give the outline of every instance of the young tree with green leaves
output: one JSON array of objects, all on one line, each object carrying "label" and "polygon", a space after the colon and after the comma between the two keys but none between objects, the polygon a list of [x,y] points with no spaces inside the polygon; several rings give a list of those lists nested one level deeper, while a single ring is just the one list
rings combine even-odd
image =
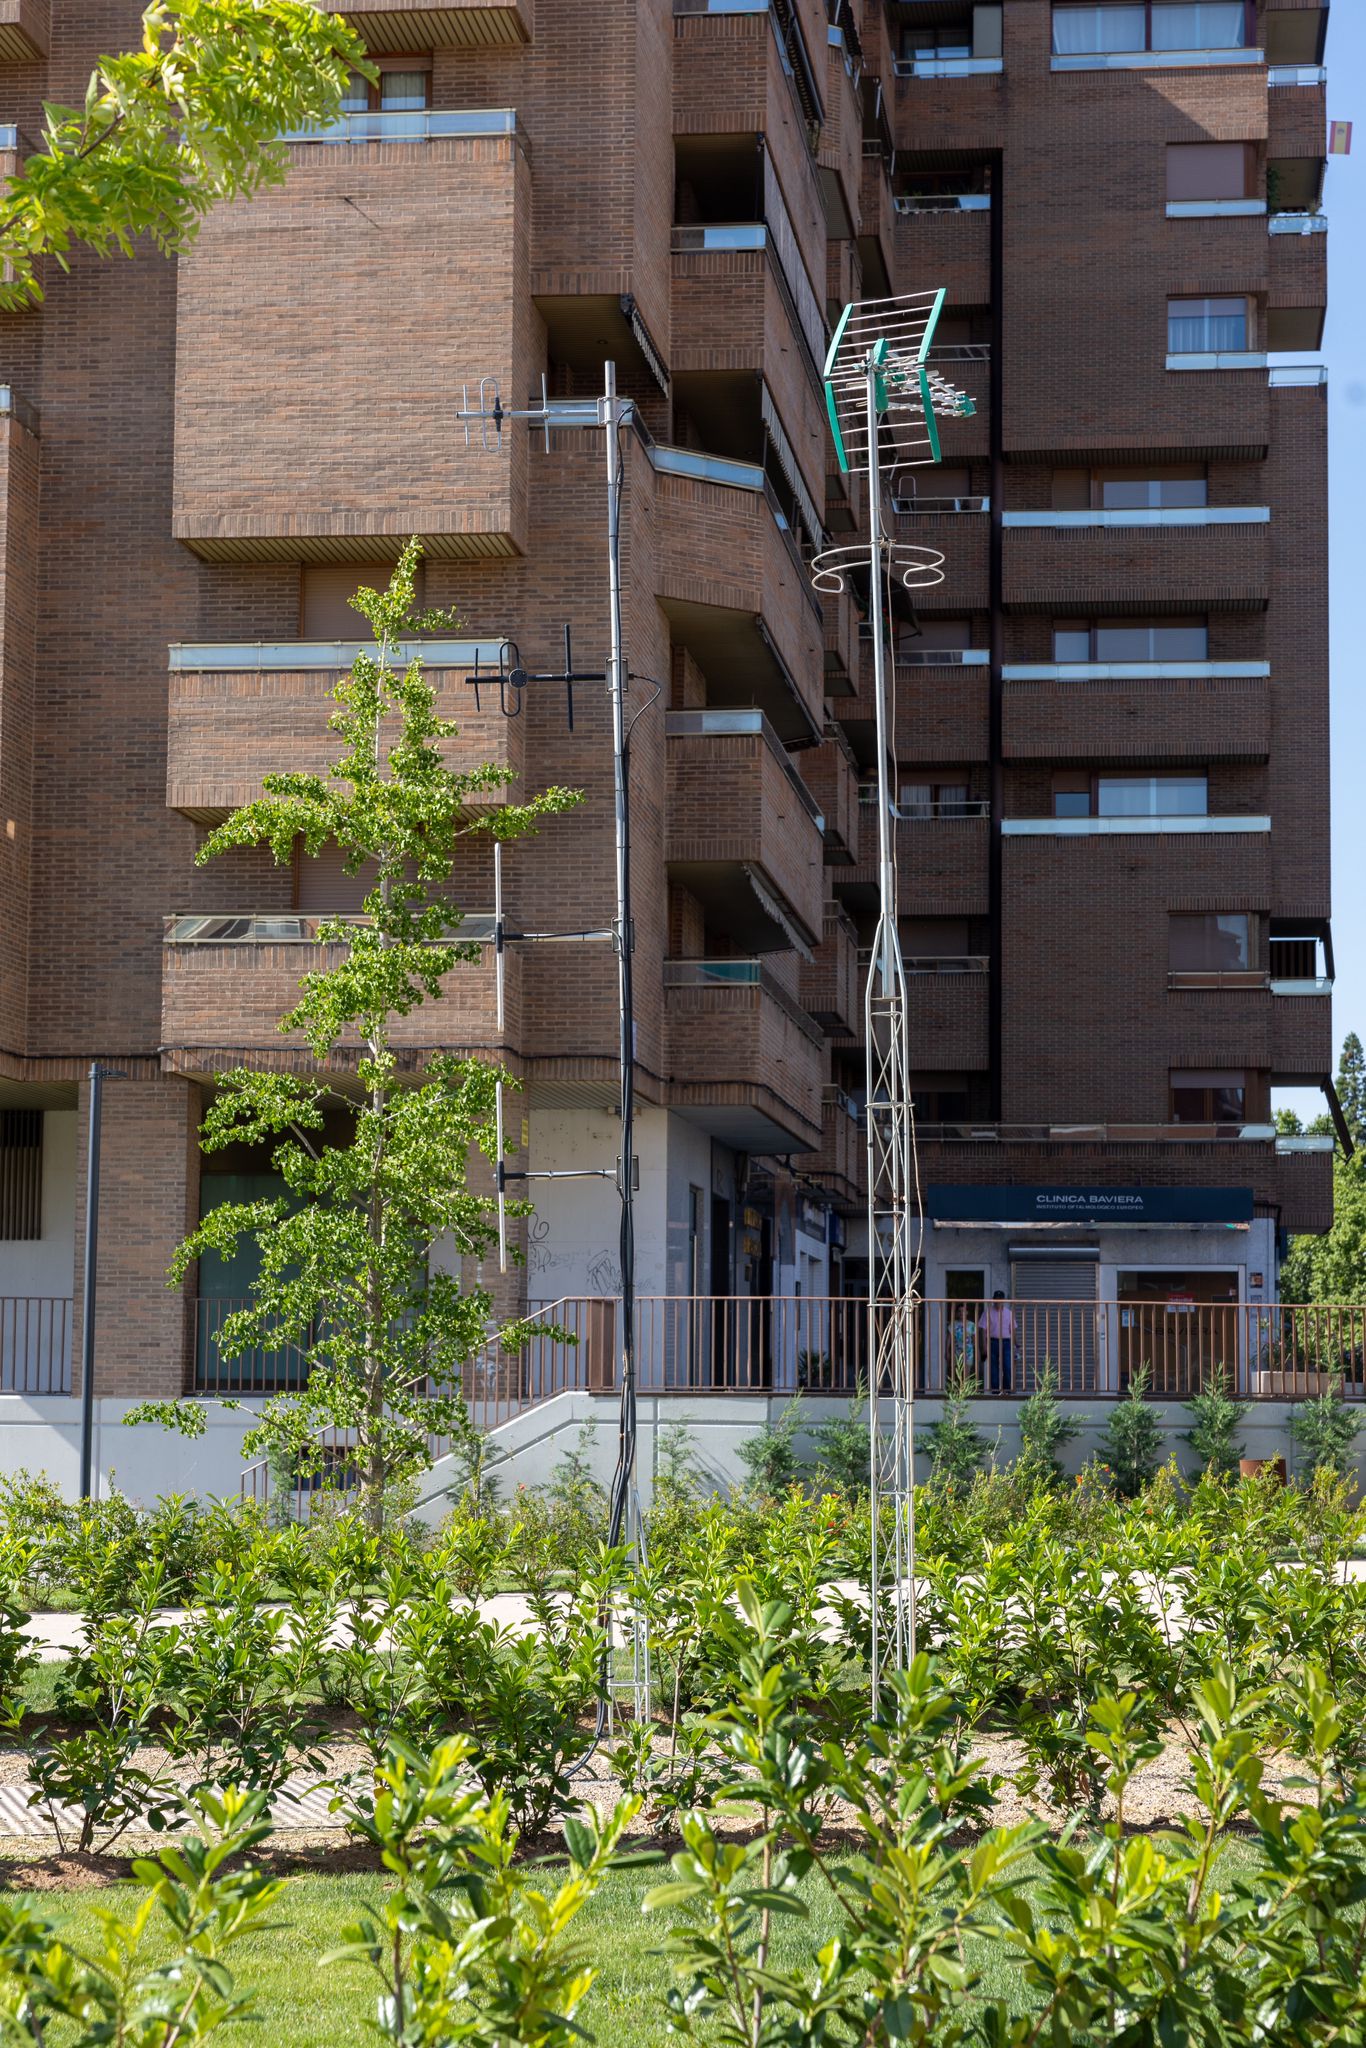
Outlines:
[{"label": "young tree with green leaves", "polygon": [[[496,765],[458,773],[443,761],[440,744],[457,729],[439,716],[419,657],[397,666],[398,644],[416,631],[452,629],[447,614],[414,615],[414,575],[421,548],[410,541],[385,592],[362,589],[352,603],[372,627],[376,652],[362,652],[335,691],[342,754],[327,776],[286,772],[265,777],[264,793],[209,834],[196,857],[201,864],[239,848],[267,847],[280,865],[339,846],[347,873],[373,873],[361,923],[324,919],[318,942],[344,949],[340,963],[303,976],[299,1003],[280,1020],[280,1031],[300,1033],[318,1062],[355,1063],[352,1091],[314,1075],[236,1070],[222,1076],[203,1125],[203,1149],[267,1145],[285,1188],[279,1197],[214,1207],[175,1255],[173,1285],[204,1255],[232,1256],[244,1239],[258,1247],[259,1273],[250,1305],[225,1318],[217,1342],[228,1359],[282,1344],[297,1346],[309,1366],[305,1385],[268,1401],[243,1447],[307,1472],[322,1429],[345,1432],[368,1520],[381,1527],[388,1490],[424,1469],[429,1435],[462,1435],[468,1423],[458,1389],[462,1367],[489,1342],[492,1302],[488,1292],[429,1266],[430,1248],[444,1238],[461,1254],[481,1256],[497,1241],[495,1200],[469,1185],[470,1157],[496,1158],[495,1090],[500,1071],[490,1064],[431,1053],[417,1079],[403,1075],[393,1044],[394,1022],[441,995],[444,980],[481,951],[458,937],[462,914],[446,892],[461,841],[475,832],[515,840],[579,801],[576,793],[555,787],[525,802],[470,811],[508,778]],[[206,1417],[198,1402],[144,1403],[128,1420],[158,1420],[199,1435]],[[347,1143],[324,1142],[326,1113],[340,1104],[353,1116]],[[520,1325],[502,1333],[510,1348],[520,1341]]]},{"label": "young tree with green leaves", "polygon": [[0,307],[11,309],[43,299],[38,263],[50,255],[65,269],[73,246],[129,255],[143,235],[166,255],[187,249],[212,206],[282,181],[287,164],[284,132],[337,119],[350,72],[371,73],[360,38],[343,20],[305,0],[157,0],[143,12],[141,47],[99,60],[80,108],[46,105],[42,149],[27,158],[0,203]]},{"label": "young tree with green leaves", "polygon": [[[1333,1225],[1325,1235],[1295,1237],[1280,1272],[1280,1299],[1291,1304],[1366,1303],[1366,1053],[1356,1032],[1343,1039],[1336,1086],[1345,1121],[1357,1148],[1350,1158],[1337,1146],[1333,1166]],[[1299,1135],[1303,1128],[1292,1112],[1280,1112],[1277,1127],[1288,1135]],[[1334,1127],[1324,1115],[1311,1126],[1312,1133],[1328,1134]]]}]

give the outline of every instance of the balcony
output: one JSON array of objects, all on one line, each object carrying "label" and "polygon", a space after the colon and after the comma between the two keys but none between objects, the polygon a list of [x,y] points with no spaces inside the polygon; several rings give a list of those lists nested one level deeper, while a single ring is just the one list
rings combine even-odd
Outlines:
[{"label": "balcony", "polygon": [[813,946],[821,933],[824,898],[822,820],[818,806],[763,714],[753,709],[670,711],[665,716],[668,774],[666,857],[671,871],[703,906],[710,924],[753,952],[783,948],[794,941]]},{"label": "balcony", "polygon": [[952,202],[901,196],[895,200],[894,245],[898,276],[928,280],[947,289],[949,305],[980,306],[990,303],[990,194],[975,194]]},{"label": "balcony", "polygon": [[343,0],[338,9],[363,35],[367,48],[375,53],[424,52],[437,48],[477,48],[525,43],[532,38],[535,0],[422,0],[422,4],[413,4],[413,0]]},{"label": "balcony", "polygon": [[1268,759],[1271,739],[1271,687],[1267,675],[1227,678],[1157,678],[1131,681],[1059,678],[1022,680],[1014,668],[1003,686],[1003,758],[1083,765],[1100,760],[1169,763]]},{"label": "balcony", "polygon": [[[377,652],[363,643],[281,642],[174,645],[170,650],[166,804],[199,824],[212,825],[260,794],[264,775],[283,771],[322,774],[337,757],[338,741],[327,725],[335,706],[333,690],[360,652]],[[401,644],[395,651],[400,664],[420,652],[436,695],[438,715],[455,720],[460,730],[440,748],[447,765],[462,773],[493,763],[512,781],[522,774],[525,720],[503,716],[496,679],[501,642],[430,639]],[[471,792],[469,807],[474,812],[508,800],[505,787]],[[472,679],[480,669],[496,678],[476,687]]]},{"label": "balcony", "polygon": [[[394,559],[409,535],[421,535],[428,554],[466,560],[515,555],[527,541],[528,435],[516,432],[489,446],[457,418],[461,379],[494,378],[505,396],[532,389],[532,323],[524,316],[531,240],[531,174],[514,111],[497,109],[346,117],[386,136],[419,122],[426,140],[356,141],[355,133],[320,136],[291,148],[288,178],[245,202],[214,210],[178,266],[172,533],[202,559],[289,562]],[[461,297],[460,355],[434,367],[430,308],[412,287],[417,275]],[[387,223],[355,266],[359,215],[350,200],[363,187],[365,211]],[[223,377],[223,348],[232,350],[232,375]],[[344,278],[345,313],[339,316],[338,280]]]},{"label": "balcony", "polygon": [[753,1153],[814,1149],[819,1143],[823,1055],[820,1030],[761,959],[737,957],[714,960],[666,960],[664,964],[665,1019],[669,1075],[668,1104],[680,1115],[729,1144]]},{"label": "balcony", "polygon": [[1275,1074],[1280,1085],[1314,1085],[1333,1065],[1330,984],[1295,985],[1295,992],[1280,996],[1266,971],[1170,972],[1164,1044],[1172,1061],[1199,1065],[1212,1044],[1235,1045],[1246,1065]]},{"label": "balcony", "polygon": [[1270,511],[1264,507],[1118,512],[1007,511],[1004,516],[1004,599],[1008,608],[1056,611],[1099,609],[1118,603],[1140,609],[1187,604],[1193,611],[1263,610],[1270,594]]},{"label": "balcony", "polygon": [[[345,944],[318,942],[320,918],[306,913],[176,914],[163,920],[161,1037],[164,1056],[173,1072],[210,1074],[241,1064],[276,1070],[313,1070],[318,1066],[301,1033],[280,1034],[279,1017],[297,1003],[302,975],[339,966],[349,954]],[[497,1030],[494,957],[490,945],[476,962],[460,962],[446,980],[441,997],[394,1021],[393,1042],[401,1055],[434,1050],[505,1057],[520,1031],[520,956],[505,955],[506,1028],[501,1037]],[[329,1070],[353,1070],[363,1046],[358,1033],[348,1032],[326,1064]],[[492,933],[492,916],[467,916],[462,936],[476,940]]]},{"label": "balcony", "polygon": [[861,1036],[863,1007],[856,928],[846,913],[835,904],[825,905],[821,940],[811,961],[802,963],[799,974],[799,995],[802,1008],[832,1037],[856,1037]]},{"label": "balcony", "polygon": [[867,1144],[864,1126],[856,1102],[841,1088],[828,1084],[822,1091],[821,1112],[822,1138],[819,1150],[798,1163],[803,1174],[818,1181],[835,1199],[837,1206],[852,1208],[866,1200]]},{"label": "balcony", "polygon": [[927,764],[985,762],[988,758],[989,683],[985,668],[905,667],[898,661],[895,694],[895,750],[899,759],[913,759]]},{"label": "balcony", "polygon": [[[925,594],[926,601],[917,608],[922,621],[929,624],[937,614],[955,617],[968,613],[981,614],[989,611],[989,499],[980,498],[944,499],[919,496],[895,499],[895,538],[939,551],[944,556],[943,581]],[[916,651],[912,640],[898,648],[898,666],[912,659]],[[919,481],[933,490],[934,470],[923,471]],[[940,666],[938,661],[914,666]]]},{"label": "balcony", "polygon": [[1050,69],[1055,73],[1086,71],[1121,71],[1211,68],[1245,65],[1262,65],[1266,54],[1258,47],[1237,46],[1186,50],[1147,50],[1091,52],[1079,54],[1053,54]]},{"label": "balcony", "polygon": [[766,713],[783,743],[822,737],[823,729],[824,618],[794,536],[761,467],[651,444],[645,452],[653,471],[659,602],[670,621],[674,642],[686,647],[704,672],[712,704],[757,706]]},{"label": "balcony", "polygon": [[[826,348],[825,318],[793,239],[769,221],[675,226],[672,232],[675,322],[679,332],[674,358],[677,367],[711,368],[706,351],[695,364],[688,360],[689,342],[695,356],[706,338],[710,352],[734,354],[735,344],[715,333],[718,316],[726,326],[735,320],[753,330],[742,352],[758,368],[765,365],[761,339],[781,305],[802,353],[811,382],[817,383]],[[762,286],[765,279],[773,281],[773,307],[765,312]]]},{"label": "balcony", "polygon": [[894,66],[893,125],[897,152],[913,152],[930,146],[942,152],[976,153],[1005,146],[1005,80],[1002,60],[996,56],[973,59],[898,59]]},{"label": "balcony", "polygon": [[29,64],[40,61],[47,55],[50,27],[49,0],[0,0],[0,62],[11,64]]},{"label": "balcony", "polygon": [[1252,815],[1202,815],[1003,818],[1000,825],[1004,837],[1063,838],[1088,838],[1118,836],[1262,835],[1271,832],[1270,816]]},{"label": "balcony", "polygon": [[865,133],[860,180],[860,221],[859,252],[866,289],[880,290],[884,278],[889,285],[895,276],[896,246],[896,224],[890,178],[890,160],[883,142]]},{"label": "balcony", "polygon": [[[824,617],[824,684],[826,697],[833,699],[847,698],[854,694],[858,660],[857,620],[852,598],[847,593],[829,594],[822,598]],[[829,519],[829,505],[827,500],[827,519]]]},{"label": "balcony", "polygon": [[824,858],[827,866],[841,866],[857,861],[859,854],[859,825],[858,768],[852,751],[838,725],[827,725],[825,739],[819,747],[805,751],[802,757],[802,776],[824,819]]},{"label": "balcony", "polygon": [[818,153],[831,239],[848,243],[857,236],[862,168],[862,111],[858,83],[858,66],[850,47],[850,38],[841,24],[832,23],[827,27],[826,113]]},{"label": "balcony", "polygon": [[980,804],[966,815],[898,818],[895,833],[899,897],[902,914],[917,916],[985,916],[989,908],[988,855],[991,830],[987,804]]},{"label": "balcony", "polygon": [[913,1046],[932,1049],[932,1062],[928,1050],[920,1063],[958,1072],[985,1072],[990,1065],[988,1048],[990,976],[988,960],[983,956],[909,957],[904,960],[908,1021]]}]

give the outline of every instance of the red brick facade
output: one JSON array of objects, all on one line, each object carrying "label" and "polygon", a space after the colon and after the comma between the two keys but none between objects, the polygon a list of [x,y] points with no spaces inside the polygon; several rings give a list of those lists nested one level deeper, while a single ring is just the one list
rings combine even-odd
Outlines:
[{"label": "red brick facade", "polygon": [[[1271,991],[1271,941],[1328,918],[1326,416],[1321,387],[1277,388],[1261,356],[1317,332],[1326,295],[1324,233],[1271,234],[1263,215],[1168,217],[1169,145],[1246,142],[1257,194],[1315,178],[1325,150],[1322,86],[1272,82],[1262,61],[1054,70],[1049,0],[982,8],[796,0],[713,14],[702,0],[359,0],[350,11],[377,50],[428,63],[431,122],[398,139],[297,142],[284,186],[214,215],[185,260],[75,261],[39,309],[0,317],[8,403],[0,408],[0,1072],[5,1102],[80,1106],[93,1056],[125,1069],[107,1088],[99,1372],[105,1392],[174,1392],[189,1380],[192,1294],[163,1286],[172,1246],[199,1212],[194,1127],[204,1086],[235,1060],[303,1061],[272,1027],[312,949],[294,942],[163,944],[172,913],[285,914],[300,908],[294,873],[248,854],[195,869],[201,833],[275,770],[325,761],[329,658],[300,652],[313,572],[390,561],[410,531],[424,538],[426,603],[456,609],[469,642],[515,641],[528,666],[556,665],[568,622],[582,667],[604,659],[605,494],[598,437],[507,427],[497,447],[457,421],[463,394],[596,396],[608,354],[643,428],[625,443],[624,608],[631,671],[659,693],[632,739],[639,1088],[644,1101],[740,1151],[772,1143],[770,1168],[858,1212],[864,1139],[847,1106],[862,1082],[861,965],[876,885],[874,818],[856,794],[875,766],[870,652],[851,597],[813,593],[807,560],[824,536],[855,537],[865,489],[836,476],[809,330],[851,297],[946,286],[943,368],[978,404],[942,436],[954,483],[895,478],[896,532],[947,557],[919,623],[975,662],[917,660],[913,628],[895,665],[895,783],[967,793],[975,814],[906,818],[896,832],[907,953],[971,958],[965,971],[912,976],[913,1063],[931,1092],[962,1093],[985,1126],[1167,1126],[1171,1068],[1245,1070],[1250,1121],[1273,1087],[1326,1074],[1332,1049],[1327,995]],[[612,900],[611,758],[604,691],[543,689],[510,724],[451,667],[435,671],[457,766],[497,759],[522,786],[576,785],[587,803],[506,857],[509,916],[526,930],[605,923]],[[434,1045],[504,1057],[538,1101],[605,1103],[616,1060],[615,967],[607,950],[543,948],[516,957],[499,1040],[489,965],[466,969],[400,1033],[414,1064]],[[927,1138],[929,1179],[1224,1185],[1236,1171],[1286,1229],[1327,1223],[1327,1160],[1172,1139],[1068,1144],[1038,1136],[994,1146]],[[0,120],[36,134],[42,99],[77,104],[95,58],[136,34],[140,0],[0,0]],[[1052,816],[1057,772],[1207,770],[1209,811],[1271,829],[1064,838],[1002,829]],[[1075,503],[1076,472],[1199,470],[1210,511],[1254,516],[1180,526],[1012,522]],[[1206,621],[1208,660],[1150,675],[1058,671],[1056,620]],[[1170,917],[1211,910],[1250,917],[1262,986],[1178,987],[1169,972]],[[1169,300],[1244,301],[1244,362],[1207,369],[1170,365]],[[999,67],[916,64],[919,15],[1001,19]],[[707,982],[671,963],[755,959],[754,977]],[[764,712],[763,728],[707,729],[681,720],[737,708]],[[492,871],[474,860],[459,882],[470,909],[492,908]],[[925,206],[955,176],[990,205]],[[1284,8],[1257,0],[1257,36],[1272,47]]]}]

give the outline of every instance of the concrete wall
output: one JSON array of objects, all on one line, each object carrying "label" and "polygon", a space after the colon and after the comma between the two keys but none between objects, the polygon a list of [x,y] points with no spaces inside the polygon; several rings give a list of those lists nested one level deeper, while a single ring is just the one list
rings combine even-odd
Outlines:
[{"label": "concrete wall", "polygon": [[[238,1495],[244,1464],[241,1442],[253,1416],[211,1409],[208,1429],[199,1441],[187,1441],[157,1425],[124,1426],[123,1419],[134,1404],[126,1399],[96,1399],[94,1422],[94,1464],[97,1494],[106,1495],[114,1488],[145,1505],[166,1494],[183,1493],[202,1498]],[[80,1458],[80,1399],[0,1395],[0,1474],[45,1473],[73,1500],[78,1494]]]}]

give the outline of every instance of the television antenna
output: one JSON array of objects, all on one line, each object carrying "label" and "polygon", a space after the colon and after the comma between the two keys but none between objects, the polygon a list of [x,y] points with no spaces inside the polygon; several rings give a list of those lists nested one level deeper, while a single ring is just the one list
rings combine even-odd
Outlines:
[{"label": "television antenna", "polygon": [[[497,1024],[503,1029],[505,948],[510,943],[611,940],[617,957],[620,1152],[615,1172],[620,1204],[619,1267],[621,1395],[617,1460],[609,1496],[609,1547],[623,1543],[645,1564],[646,1554],[637,1478],[637,1376],[635,1351],[634,1122],[634,1059],[635,1027],[630,859],[629,744],[634,717],[628,720],[626,698],[632,678],[624,654],[621,583],[622,431],[636,422],[635,401],[618,396],[615,363],[604,364],[604,395],[596,400],[551,399],[543,373],[540,404],[521,409],[504,408],[496,377],[481,377],[473,405],[466,384],[456,418],[463,423],[467,448],[473,446],[475,432],[484,453],[500,452],[505,424],[518,421],[542,429],[548,453],[552,429],[603,429],[606,457],[609,653],[605,672],[575,670],[569,628],[566,623],[564,670],[531,674],[523,669],[515,643],[504,642],[497,674],[477,672],[467,679],[475,691],[497,685],[502,716],[520,716],[524,691],[530,684],[563,684],[571,731],[574,684],[605,683],[609,691],[613,753],[615,865],[615,916],[610,928],[558,933],[510,933],[503,910],[501,848],[495,841],[495,959]],[[504,1157],[504,1093],[501,1081],[496,1089],[497,1191],[501,1271],[507,1271],[506,1187],[509,1180],[612,1177],[612,1168],[511,1172]],[[630,1674],[623,1685],[637,1720],[649,1716],[651,1687],[648,1633],[640,1610],[633,1606],[628,1623]],[[613,1703],[613,1629],[609,1610],[594,1747],[601,1738]]]},{"label": "television antenna", "polygon": [[[975,404],[931,367],[928,357],[946,294],[941,290],[846,305],[831,344],[823,373],[829,423],[842,472],[868,476],[869,532],[866,545],[840,546],[815,558],[812,577],[819,589],[842,591],[852,568],[867,568],[873,652],[877,763],[878,917],[865,993],[869,1269],[869,1419],[872,1534],[871,1597],[871,1684],[875,1710],[889,1669],[907,1669],[917,1653],[917,1612],[914,1501],[914,1397],[917,1279],[923,1229],[911,1088],[906,986],[898,932],[893,803],[886,760],[894,725],[888,689],[884,621],[894,580],[914,591],[943,581],[943,554],[899,541],[883,530],[882,471],[940,461],[939,417],[970,418]],[[890,1437],[881,1428],[883,1388],[893,1403]],[[883,1627],[883,1592],[891,1593],[891,1626]]]}]

